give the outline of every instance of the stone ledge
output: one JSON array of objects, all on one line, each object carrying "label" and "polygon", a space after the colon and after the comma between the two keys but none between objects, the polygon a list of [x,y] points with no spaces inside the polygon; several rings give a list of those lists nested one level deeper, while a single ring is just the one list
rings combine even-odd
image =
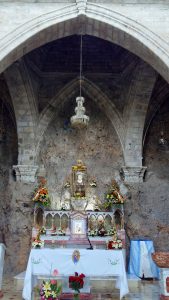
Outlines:
[{"label": "stone ledge", "polygon": [[147,168],[148,167],[139,166],[131,167],[127,166],[123,166],[122,168],[123,178],[124,176],[124,181],[127,183],[139,183],[143,182],[144,175]]},{"label": "stone ledge", "polygon": [[31,183],[35,182],[36,178],[35,176],[38,168],[38,166],[30,165],[14,165],[13,168],[14,172],[15,170],[16,177],[16,181],[19,181],[27,183]]}]

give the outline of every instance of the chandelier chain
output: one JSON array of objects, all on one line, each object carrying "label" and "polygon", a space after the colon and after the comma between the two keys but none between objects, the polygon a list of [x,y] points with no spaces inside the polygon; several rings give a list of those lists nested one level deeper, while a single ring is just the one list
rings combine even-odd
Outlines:
[{"label": "chandelier chain", "polygon": [[83,52],[82,54],[83,49],[82,48],[82,41],[83,43],[82,39],[82,35],[81,34],[80,45],[80,97],[81,97],[82,83],[81,85],[82,77],[82,56]]}]

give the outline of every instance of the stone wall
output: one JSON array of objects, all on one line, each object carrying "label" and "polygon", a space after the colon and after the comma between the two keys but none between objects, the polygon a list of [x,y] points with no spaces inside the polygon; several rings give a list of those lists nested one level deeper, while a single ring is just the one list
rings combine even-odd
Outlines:
[{"label": "stone wall", "polygon": [[90,117],[89,127],[85,130],[81,130],[79,131],[70,127],[70,117],[74,114],[75,98],[71,101],[61,108],[59,113],[53,120],[46,131],[44,139],[41,144],[40,159],[40,163],[44,164],[46,170],[49,190],[53,197],[53,204],[56,208],[56,203],[60,201],[62,189],[68,175],[70,175],[72,165],[76,163],[77,159],[82,159],[88,169],[89,178],[95,178],[98,184],[97,191],[100,200],[104,200],[104,194],[112,180],[117,174],[120,167],[123,163],[122,150],[117,136],[110,122],[91,100],[86,99],[85,105],[87,109],[87,113]]},{"label": "stone wall", "polygon": [[160,136],[160,130],[164,130],[165,137],[169,140],[169,123],[168,119],[169,113],[169,105],[166,101],[154,119],[151,125],[146,139],[144,151],[145,164],[148,168],[145,179],[145,182],[138,186],[130,187],[130,190],[132,194],[132,198],[127,200],[125,207],[126,215],[126,228],[129,239],[135,237],[144,237],[152,239],[154,241],[155,249],[165,251],[169,250],[168,238],[169,230],[169,221],[168,217],[169,205],[169,160],[168,155],[169,151],[162,151],[158,145],[158,141]]}]

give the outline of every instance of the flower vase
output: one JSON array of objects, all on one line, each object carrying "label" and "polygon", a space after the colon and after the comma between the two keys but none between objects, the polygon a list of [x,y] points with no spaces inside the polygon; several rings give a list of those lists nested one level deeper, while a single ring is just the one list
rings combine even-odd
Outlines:
[{"label": "flower vase", "polygon": [[73,300],[80,300],[80,296],[78,292],[76,293],[74,293],[73,298]]}]

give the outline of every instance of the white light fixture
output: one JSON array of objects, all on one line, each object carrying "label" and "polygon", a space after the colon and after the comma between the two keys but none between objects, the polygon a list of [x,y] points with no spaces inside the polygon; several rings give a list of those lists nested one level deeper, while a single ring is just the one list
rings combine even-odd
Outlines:
[{"label": "white light fixture", "polygon": [[82,129],[87,127],[89,122],[89,117],[86,115],[85,114],[86,109],[85,108],[83,105],[85,100],[84,101],[84,97],[81,96],[81,92],[82,86],[81,88],[82,82],[82,36],[81,34],[80,51],[80,97],[79,95],[76,99],[77,105],[75,108],[75,115],[72,116],[70,120],[71,122],[71,126],[74,128]]}]

